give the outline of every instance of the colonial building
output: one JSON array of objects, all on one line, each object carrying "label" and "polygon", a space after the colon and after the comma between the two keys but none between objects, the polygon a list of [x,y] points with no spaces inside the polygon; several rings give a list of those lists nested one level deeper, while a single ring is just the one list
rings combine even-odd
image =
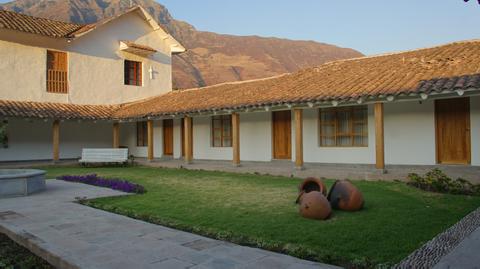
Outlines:
[{"label": "colonial building", "polygon": [[480,40],[458,42],[436,47],[385,55],[337,61],[291,74],[258,80],[217,85],[203,88],[171,91],[171,54],[184,51],[183,47],[154,22],[141,8],[135,8],[125,14],[91,25],[78,25],[56,22],[0,11],[0,113],[6,124],[5,148],[0,148],[0,161],[78,159],[82,148],[103,147],[128,147],[131,154],[149,159],[184,158],[186,162],[198,160],[230,160],[237,166],[243,161],[269,162],[276,159],[291,160],[298,169],[305,163],[371,164],[382,170],[387,165],[420,165],[453,164],[480,167]]}]

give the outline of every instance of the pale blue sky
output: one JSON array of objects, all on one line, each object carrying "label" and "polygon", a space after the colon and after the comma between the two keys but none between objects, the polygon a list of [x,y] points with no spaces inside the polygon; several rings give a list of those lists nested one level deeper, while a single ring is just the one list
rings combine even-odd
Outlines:
[{"label": "pale blue sky", "polygon": [[466,3],[462,0],[318,0],[245,0],[238,1],[229,0],[157,0],[166,6],[174,17],[188,22],[200,30],[239,35],[250,35],[271,36],[302,40],[312,40],[334,44],[345,47],[351,47],[369,55],[386,52],[404,50],[430,46],[458,40],[480,38],[480,5],[474,0]]}]

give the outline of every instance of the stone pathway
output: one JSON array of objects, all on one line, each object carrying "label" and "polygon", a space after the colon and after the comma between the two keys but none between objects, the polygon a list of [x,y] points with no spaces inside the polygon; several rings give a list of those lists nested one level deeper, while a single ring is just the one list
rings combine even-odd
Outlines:
[{"label": "stone pathway", "polygon": [[436,269],[458,268],[469,269],[480,268],[480,228],[478,228],[473,232],[465,239],[458,245],[448,254],[441,259],[433,268]]},{"label": "stone pathway", "polygon": [[67,183],[50,179],[47,183],[48,191],[31,196],[5,199],[0,199],[0,232],[7,235],[57,267],[64,268],[164,268],[172,269],[179,268],[201,269],[208,268],[338,268],[333,266],[311,262],[259,249],[245,247],[188,233],[98,210],[74,203],[76,197],[85,197],[92,198],[122,195],[126,194],[107,189],[80,184]]}]

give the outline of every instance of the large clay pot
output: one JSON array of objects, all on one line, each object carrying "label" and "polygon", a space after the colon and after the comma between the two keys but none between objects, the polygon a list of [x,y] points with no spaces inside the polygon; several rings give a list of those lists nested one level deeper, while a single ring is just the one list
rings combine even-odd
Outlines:
[{"label": "large clay pot", "polygon": [[308,193],[312,191],[316,191],[320,192],[324,195],[326,196],[327,194],[327,190],[326,186],[322,180],[318,178],[313,177],[309,177],[304,180],[299,186],[299,193],[304,192],[304,193]]},{"label": "large clay pot", "polygon": [[331,188],[327,198],[328,198],[332,208],[337,209],[348,211],[357,211],[363,208],[364,202],[363,195],[350,181],[346,180],[337,180]]},{"label": "large clay pot", "polygon": [[306,218],[320,220],[324,220],[328,218],[331,214],[331,208],[330,204],[326,198],[321,192],[315,191],[310,192],[301,194],[299,201],[300,205],[299,210],[301,215]]}]

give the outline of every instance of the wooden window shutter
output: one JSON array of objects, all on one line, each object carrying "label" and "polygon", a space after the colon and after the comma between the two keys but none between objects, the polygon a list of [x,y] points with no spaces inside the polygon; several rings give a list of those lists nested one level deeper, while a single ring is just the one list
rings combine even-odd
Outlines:
[{"label": "wooden window shutter", "polygon": [[63,52],[53,51],[48,50],[47,53],[47,75],[46,73],[47,79],[46,78],[47,84],[47,92],[56,93],[68,93],[68,58],[67,53]]}]

